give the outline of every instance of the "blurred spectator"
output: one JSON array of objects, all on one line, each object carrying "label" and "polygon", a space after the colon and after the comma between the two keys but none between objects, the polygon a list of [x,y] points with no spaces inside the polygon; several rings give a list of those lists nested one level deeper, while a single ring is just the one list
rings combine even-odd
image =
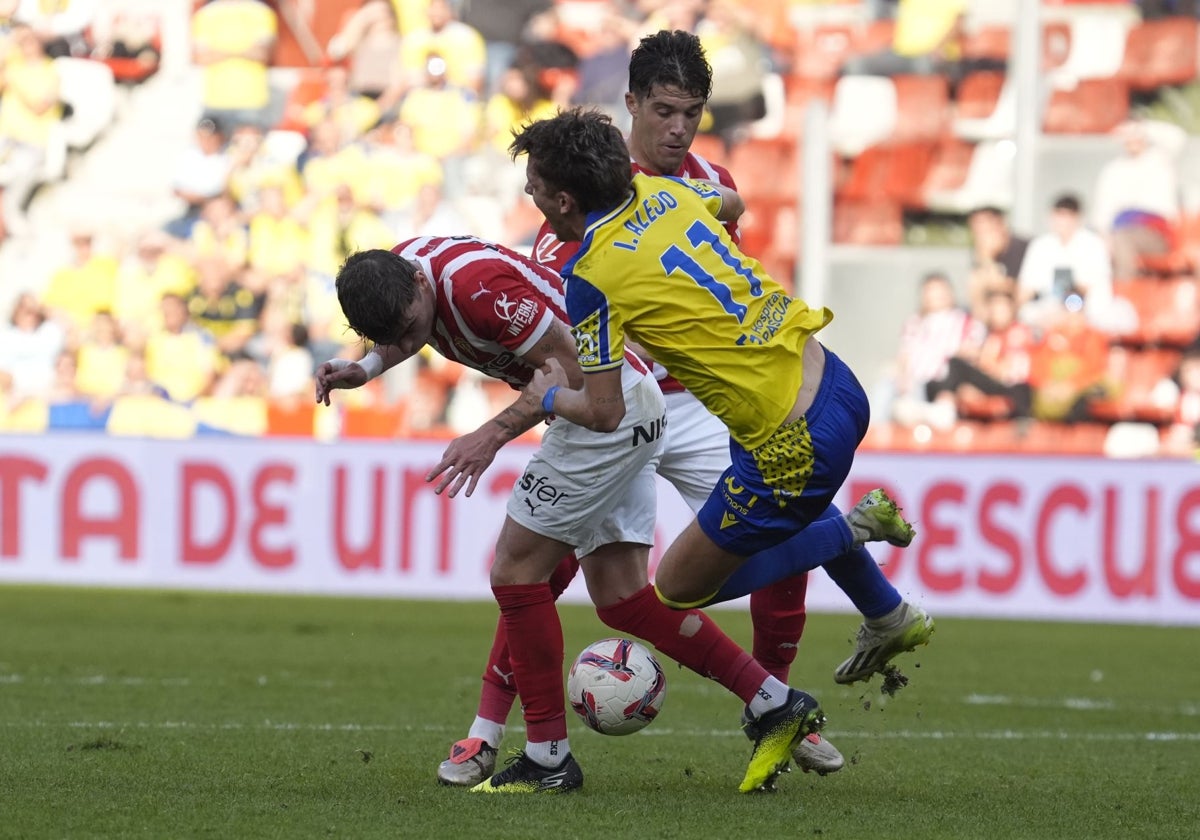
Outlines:
[{"label": "blurred spectator", "polygon": [[713,87],[707,104],[713,121],[707,130],[722,137],[728,148],[737,143],[744,127],[766,115],[763,81],[769,68],[768,50],[756,34],[754,12],[734,0],[712,0],[705,15],[695,28],[713,70]]},{"label": "blurred spectator", "polygon": [[958,354],[948,360],[946,377],[928,383],[927,394],[930,401],[947,405],[940,412],[957,411],[957,399],[976,393],[1007,398],[1010,404],[1009,416],[1020,418],[1030,418],[1032,406],[1032,394],[1029,382],[1033,333],[1029,326],[1017,321],[1017,307],[1013,294],[993,290],[986,295],[984,322],[988,332],[980,345],[965,344]]},{"label": "blurred spectator", "polygon": [[310,395],[312,388],[312,379],[315,368],[314,358],[308,346],[309,338],[305,325],[292,320],[283,307],[269,307],[264,311],[263,324],[263,356],[267,379],[267,393],[271,398],[284,399]]},{"label": "blurred spectator", "polygon": [[928,396],[928,383],[946,378],[949,360],[965,346],[978,345],[983,339],[983,326],[958,304],[952,285],[946,275],[936,272],[926,276],[921,285],[919,310],[905,321],[897,354],[894,393],[891,397],[891,414],[898,423],[910,426],[925,422],[948,427],[955,418],[941,406],[934,407]]},{"label": "blurred spectator", "polygon": [[380,123],[366,138],[369,178],[364,185],[362,196],[365,205],[377,211],[389,226],[396,228],[398,215],[408,211],[422,186],[429,184],[441,184],[443,177],[443,168],[434,156],[415,150],[412,139],[412,128],[389,118]]},{"label": "blurred spectator", "polygon": [[44,396],[50,389],[54,381],[56,360],[64,345],[64,333],[54,321],[48,318],[34,294],[26,292],[19,295],[15,301],[8,324],[0,328],[0,394],[8,394],[17,400],[32,396]]},{"label": "blurred spectator", "polygon": [[161,51],[157,43],[158,32],[161,22],[158,14],[147,10],[119,7],[105,2],[98,8],[94,25],[90,29],[91,52],[90,57],[110,64],[118,81],[140,81],[156,71],[161,61]]},{"label": "blurred spectator", "polygon": [[850,75],[871,75],[890,76],[910,74],[945,74],[955,77],[961,60],[961,45],[964,17],[967,6],[966,0],[899,0],[895,9],[895,28],[891,47],[882,51],[852,58],[843,67],[843,73]]},{"label": "blurred spectator", "polygon": [[95,314],[101,311],[111,311],[114,305],[118,260],[110,254],[96,252],[94,231],[85,227],[78,227],[70,233],[71,261],[53,272],[43,293],[42,300],[48,311],[65,327],[73,331],[83,331],[89,327]]},{"label": "blurred spectator", "polygon": [[173,236],[180,239],[189,239],[194,224],[199,218],[202,207],[206,201],[226,191],[229,182],[231,161],[225,150],[225,135],[220,123],[209,117],[203,117],[197,125],[194,136],[194,143],[187,148],[176,165],[172,186],[174,195],[184,203],[185,207],[183,214],[164,227]]},{"label": "blurred spectator", "polygon": [[9,234],[22,237],[29,231],[24,208],[35,189],[43,179],[47,153],[54,129],[62,117],[59,90],[59,75],[54,63],[46,54],[38,38],[27,24],[19,24],[12,27],[10,35],[11,48],[0,77],[0,186],[3,192],[0,205],[4,226]]},{"label": "blurred spectator", "polygon": [[170,250],[172,241],[165,232],[153,228],[139,235],[133,251],[122,259],[116,271],[112,311],[127,341],[140,346],[144,341],[147,333],[160,317],[160,300],[164,294],[190,295],[195,285],[194,271],[187,261]]},{"label": "blurred spectator", "polygon": [[400,214],[397,220],[397,239],[402,240],[419,236],[452,236],[472,233],[466,220],[453,204],[445,199],[440,184],[431,183],[423,185],[419,190],[416,199],[408,213]]},{"label": "blurred spectator", "polygon": [[267,396],[267,378],[261,366],[254,359],[238,358],[230,363],[223,373],[219,376],[212,389],[211,396],[216,398],[255,397],[261,398]]},{"label": "blurred spectator", "polygon": [[99,311],[93,317],[91,326],[77,350],[76,361],[76,386],[82,395],[92,398],[111,399],[121,392],[127,369],[130,351],[123,343],[117,322],[109,311]]},{"label": "blurred spectator", "polygon": [[475,151],[481,133],[482,117],[480,106],[472,91],[450,83],[445,60],[440,56],[431,54],[427,63],[424,83],[411,89],[405,97],[399,112],[399,120],[412,129],[415,150],[436,157],[443,166],[446,193],[453,198],[460,194],[465,186],[464,169],[467,157]]},{"label": "blurred spectator", "polygon": [[282,184],[264,183],[257,192],[259,209],[249,219],[248,244],[248,262],[251,269],[268,278],[295,273],[302,270],[309,251],[309,234],[304,224],[289,212]]},{"label": "blurred spectator", "polygon": [[289,208],[296,206],[303,199],[304,189],[297,167],[297,159],[288,152],[277,151],[265,141],[265,132],[260,126],[244,125],[234,130],[226,151],[229,163],[228,191],[241,208],[250,213],[257,209],[257,194],[260,187],[266,184],[277,185],[283,189],[285,201]]},{"label": "blurred spectator", "polygon": [[364,150],[359,145],[348,145],[338,124],[329,119],[314,126],[310,134],[310,142],[302,161],[301,176],[308,204],[318,203],[332,197],[338,188],[344,186],[356,189],[370,182],[371,172]]},{"label": "blurred spectator", "polygon": [[1035,237],[1030,243],[1025,255],[1018,279],[1019,301],[1022,305],[1022,320],[1040,327],[1048,319],[1057,321],[1063,302],[1073,295],[1084,300],[1087,313],[1097,324],[1106,325],[1112,310],[1112,269],[1106,244],[1100,235],[1084,227],[1078,198],[1069,194],[1060,196],[1054,201],[1050,222],[1050,231]]},{"label": "blurred spectator", "polygon": [[197,287],[188,302],[188,309],[195,324],[213,337],[220,352],[228,358],[239,355],[258,330],[258,319],[263,307],[263,299],[240,282],[238,266],[217,255],[202,257],[197,263]]},{"label": "blurred spectator", "polygon": [[82,57],[90,54],[86,34],[96,18],[98,0],[20,0],[15,17],[19,21],[30,26],[49,57],[71,56]]},{"label": "blurred spectator", "polygon": [[483,93],[488,96],[501,90],[501,78],[515,62],[519,46],[523,40],[530,22],[535,16],[544,15],[552,10],[554,3],[550,0],[462,0],[459,4],[461,21],[479,32],[485,41],[486,55],[485,79]]},{"label": "blurred spectator", "polygon": [[1095,229],[1108,237],[1116,276],[1123,279],[1137,276],[1140,254],[1167,254],[1175,244],[1174,225],[1180,213],[1179,159],[1187,140],[1186,132],[1178,126],[1162,122],[1136,120],[1124,124],[1116,130],[1123,143],[1123,153],[1105,164],[1098,174],[1093,195],[1092,220]]},{"label": "blurred spectator", "polygon": [[380,115],[380,107],[373,99],[354,92],[349,85],[349,73],[343,68],[334,65],[326,71],[327,90],[322,97],[306,106],[304,113],[304,122],[310,129],[321,122],[330,121],[338,125],[343,143],[358,139],[378,122]]},{"label": "blurred spectator", "polygon": [[266,126],[271,122],[269,111],[271,94],[267,69],[277,35],[276,13],[261,0],[209,0],[192,15],[192,40],[194,60],[202,69],[203,83],[202,104],[205,115],[230,127],[250,123]]},{"label": "blurred spectator", "polygon": [[1184,352],[1172,377],[1161,384],[1156,390],[1158,400],[1172,407],[1173,413],[1172,420],[1162,439],[1163,453],[1178,456],[1196,457],[1200,450],[1200,346],[1192,346]]},{"label": "blurred spectator", "polygon": [[148,374],[145,353],[140,348],[131,351],[127,360],[125,375],[118,396],[154,396],[165,400],[170,399],[170,395],[164,387],[151,379]]},{"label": "blurred spectator", "polygon": [[504,71],[500,78],[497,91],[487,101],[485,112],[485,132],[491,148],[504,158],[508,158],[508,148],[514,136],[514,130],[525,124],[554,116],[558,108],[530,71],[522,68],[513,67]]},{"label": "blurred spectator", "polygon": [[378,99],[386,90],[402,90],[401,66],[398,60],[402,42],[395,9],[391,0],[366,0],[349,15],[337,33],[329,41],[327,52],[332,61],[348,63],[348,88],[356,94]]},{"label": "blurred spectator", "polygon": [[54,361],[53,376],[49,389],[42,395],[49,404],[58,404],[76,402],[83,400],[84,396],[79,390],[77,385],[78,371],[76,352],[71,349],[63,349],[57,355]]},{"label": "blurred spectator", "polygon": [[174,401],[186,403],[207,392],[213,383],[220,356],[212,337],[191,322],[187,301],[180,295],[169,293],[163,296],[161,303],[161,327],[152,331],[147,339],[145,349],[146,374],[150,380],[162,386]]},{"label": "blurred spectator", "polygon": [[352,190],[344,185],[336,188],[334,195],[320,203],[314,210],[310,219],[309,228],[311,246],[310,269],[330,277],[334,276],[346,257],[358,250],[373,248],[392,248],[397,240],[395,234],[373,210],[358,203]]},{"label": "blurred spectator", "polygon": [[973,316],[983,319],[987,309],[986,298],[994,291],[1015,295],[1017,280],[1029,242],[1013,233],[1001,209],[989,206],[977,208],[968,215],[967,223],[971,236],[971,271],[968,282],[968,302]]},{"label": "blurred spectator", "polygon": [[232,267],[240,267],[246,264],[249,252],[249,235],[238,206],[226,192],[205,200],[199,219],[193,226],[189,244],[191,258],[198,261],[215,256]]},{"label": "blurred spectator", "polygon": [[1109,336],[1090,324],[1077,295],[1064,302],[1052,301],[1046,330],[1034,346],[1031,355],[1030,384],[1033,390],[1033,414],[1036,419],[1071,423],[1086,422],[1093,419],[1088,405],[1091,400],[1104,398],[1108,392],[1105,381],[1108,366]]},{"label": "blurred spectator", "polygon": [[[457,19],[452,4],[447,0],[429,0],[427,11],[427,27],[413,31],[404,31],[400,57],[404,70],[408,76],[407,87],[425,84],[430,59],[436,56],[444,61],[444,72],[449,85],[467,90],[476,96],[483,96],[486,70],[486,46],[483,36],[473,27]],[[498,14],[494,4],[489,4],[492,14]]]}]

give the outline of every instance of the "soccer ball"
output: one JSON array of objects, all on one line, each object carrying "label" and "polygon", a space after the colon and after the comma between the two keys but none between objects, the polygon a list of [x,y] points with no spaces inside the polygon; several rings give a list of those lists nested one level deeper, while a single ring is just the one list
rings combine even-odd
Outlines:
[{"label": "soccer ball", "polygon": [[646,647],[629,639],[608,638],[595,642],[584,649],[572,664],[568,678],[568,697],[573,708],[589,728],[606,735],[626,735],[639,731],[653,721],[663,705],[666,691],[665,675],[659,663]]}]

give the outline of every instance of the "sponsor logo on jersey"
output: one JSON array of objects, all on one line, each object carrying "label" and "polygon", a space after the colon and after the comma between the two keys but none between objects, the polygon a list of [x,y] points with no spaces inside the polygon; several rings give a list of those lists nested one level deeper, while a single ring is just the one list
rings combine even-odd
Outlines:
[{"label": "sponsor logo on jersey", "polygon": [[599,312],[595,312],[581,321],[571,329],[576,343],[578,360],[581,367],[593,366],[600,363],[599,353],[600,337],[600,317]]},{"label": "sponsor logo on jersey", "polygon": [[560,250],[563,244],[553,233],[548,233],[535,244],[533,255],[537,263],[548,264],[555,262],[557,252]]},{"label": "sponsor logo on jersey", "polygon": [[632,434],[632,446],[635,447],[641,443],[650,443],[661,437],[667,426],[667,418],[665,414],[660,418],[654,420],[646,426],[640,425],[635,425]]}]

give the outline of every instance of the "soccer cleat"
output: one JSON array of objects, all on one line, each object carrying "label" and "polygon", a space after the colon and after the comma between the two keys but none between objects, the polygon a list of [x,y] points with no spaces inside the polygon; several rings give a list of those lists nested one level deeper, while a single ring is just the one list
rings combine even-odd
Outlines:
[{"label": "soccer cleat", "polygon": [[891,659],[900,653],[914,650],[917,646],[927,644],[934,629],[934,621],[921,608],[902,601],[899,606],[886,616],[879,619],[864,621],[857,633],[855,653],[835,670],[835,681],[843,685],[870,678],[875,673],[882,671]]},{"label": "soccer cleat", "polygon": [[[792,758],[803,772],[814,772],[821,776],[836,772],[844,767],[845,761],[840,751],[819,733],[814,732],[805,736],[796,743],[792,750]],[[747,706],[742,713],[742,728],[749,739],[756,740],[758,736],[758,722],[751,717]],[[782,772],[788,772],[788,767]]]},{"label": "soccer cleat", "polygon": [[845,760],[840,751],[819,733],[814,732],[803,737],[792,749],[792,756],[798,767],[804,772],[814,772],[821,776],[836,772],[844,767]]},{"label": "soccer cleat", "polygon": [[915,528],[901,516],[901,510],[882,488],[877,488],[866,493],[845,517],[857,544],[873,541],[885,541],[895,546],[906,547],[910,544],[915,536]]},{"label": "soccer cleat", "polygon": [[459,741],[451,746],[449,758],[441,763],[437,772],[438,781],[442,784],[456,786],[475,786],[493,774],[497,758],[497,750],[481,738],[468,738]]},{"label": "soccer cleat", "polygon": [[521,751],[508,760],[504,770],[470,788],[471,793],[564,793],[579,789],[583,784],[583,773],[573,756],[569,754],[555,768],[548,768],[538,764]]},{"label": "soccer cleat", "polygon": [[776,776],[786,770],[795,745],[806,736],[819,730],[825,725],[825,719],[816,700],[809,695],[796,689],[790,689],[784,705],[763,714],[753,721],[756,731],[754,747],[746,773],[739,787],[741,793],[772,789]]}]

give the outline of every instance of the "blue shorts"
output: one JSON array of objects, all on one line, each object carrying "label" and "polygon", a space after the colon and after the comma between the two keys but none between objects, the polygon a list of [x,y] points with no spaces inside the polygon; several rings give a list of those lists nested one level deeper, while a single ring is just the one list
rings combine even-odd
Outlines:
[{"label": "blue shorts", "polygon": [[764,444],[751,451],[730,440],[731,463],[699,512],[696,520],[706,535],[724,550],[746,557],[780,543],[814,522],[831,503],[850,471],[856,448],[866,434],[869,421],[869,406],[866,393],[850,369],[834,354],[826,349],[824,374],[812,404],[801,418],[780,427]]}]

